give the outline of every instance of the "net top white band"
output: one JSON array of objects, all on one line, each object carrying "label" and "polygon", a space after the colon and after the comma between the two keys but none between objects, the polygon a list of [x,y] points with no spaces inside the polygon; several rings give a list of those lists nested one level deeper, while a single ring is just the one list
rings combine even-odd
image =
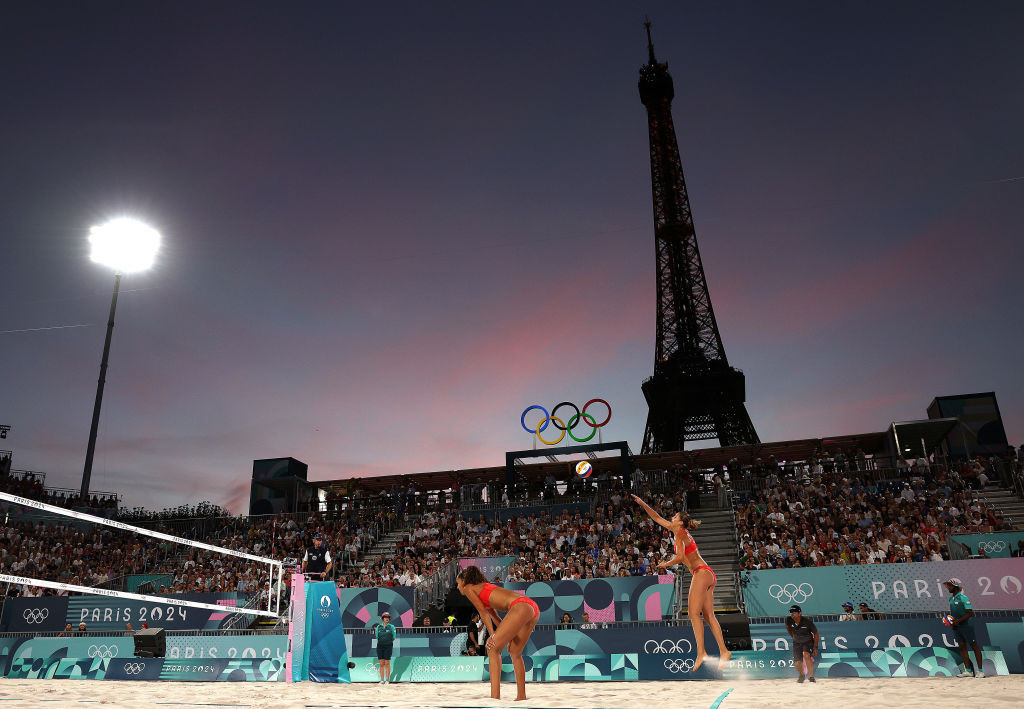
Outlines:
[{"label": "net top white band", "polygon": [[195,601],[189,601],[162,596],[148,595],[75,585],[52,581],[41,580],[18,576],[0,574],[0,582],[70,591],[91,595],[99,595],[145,601],[159,604],[203,608],[228,613],[239,613],[277,618],[277,614],[269,611],[230,606],[212,604]]},{"label": "net top white band", "polygon": [[0,500],[4,500],[60,515],[108,526],[194,547],[282,567],[282,562],[274,559],[253,555],[238,551],[143,528],[108,519],[54,506],[34,500],[0,492]]}]

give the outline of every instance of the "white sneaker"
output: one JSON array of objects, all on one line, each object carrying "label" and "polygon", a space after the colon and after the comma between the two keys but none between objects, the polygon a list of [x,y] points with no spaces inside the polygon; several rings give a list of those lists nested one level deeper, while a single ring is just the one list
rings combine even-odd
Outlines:
[{"label": "white sneaker", "polygon": [[975,675],[970,671],[965,669],[958,674],[957,677],[963,678],[970,677],[974,677]]},{"label": "white sneaker", "polygon": [[982,678],[986,677],[984,672],[980,670],[976,672],[975,677],[978,678]]}]

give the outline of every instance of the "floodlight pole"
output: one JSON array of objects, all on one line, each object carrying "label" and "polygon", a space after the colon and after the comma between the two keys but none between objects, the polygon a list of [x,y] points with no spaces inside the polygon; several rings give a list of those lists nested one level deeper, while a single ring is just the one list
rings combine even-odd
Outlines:
[{"label": "floodlight pole", "polygon": [[101,406],[103,395],[111,340],[114,323],[121,273],[117,271],[115,278],[114,287],[101,362],[90,432],[81,486],[81,504],[88,505],[89,491]]}]

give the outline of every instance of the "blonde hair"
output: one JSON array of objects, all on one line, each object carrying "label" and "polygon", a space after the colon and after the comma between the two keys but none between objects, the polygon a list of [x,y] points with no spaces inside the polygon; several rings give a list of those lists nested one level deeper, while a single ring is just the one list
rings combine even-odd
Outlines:
[{"label": "blonde hair", "polygon": [[684,528],[689,530],[698,528],[702,523],[701,521],[693,518],[687,513],[682,513],[680,516],[680,520]]}]

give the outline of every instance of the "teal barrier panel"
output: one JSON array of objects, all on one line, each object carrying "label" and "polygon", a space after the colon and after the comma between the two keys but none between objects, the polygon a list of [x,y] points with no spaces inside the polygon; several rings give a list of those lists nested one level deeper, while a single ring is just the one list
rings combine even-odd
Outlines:
[{"label": "teal barrier panel", "polygon": [[227,658],[254,659],[258,658],[286,660],[288,640],[286,635],[203,636],[174,636],[166,636],[166,659],[184,659]]},{"label": "teal barrier panel", "polygon": [[841,604],[849,599],[856,607],[861,601],[880,612],[948,612],[948,593],[942,585],[943,580],[954,578],[961,580],[964,591],[971,598],[974,610],[1012,610],[1024,607],[1024,558],[1010,558],[891,564],[874,564],[753,571],[740,573],[743,596],[749,616],[785,617],[791,604],[799,604],[806,615],[841,613]]},{"label": "teal barrier panel", "polygon": [[138,592],[139,585],[153,581],[156,587],[153,592],[160,592],[160,585],[169,586],[173,579],[172,575],[166,574],[135,574],[126,576],[125,581],[125,591],[132,593]]},{"label": "teal barrier panel", "polygon": [[[391,682],[464,682],[481,681],[484,677],[484,666],[487,660],[483,657],[450,657],[446,658],[418,657],[399,657],[391,659]],[[352,657],[351,662],[356,666],[349,671],[352,682],[376,682],[380,680],[377,657]]]},{"label": "teal barrier panel", "polygon": [[958,535],[952,535],[953,540],[967,546],[973,554],[979,554],[983,551],[989,558],[1009,558],[1014,551],[1024,549],[1024,532],[1003,532],[980,534]]}]

